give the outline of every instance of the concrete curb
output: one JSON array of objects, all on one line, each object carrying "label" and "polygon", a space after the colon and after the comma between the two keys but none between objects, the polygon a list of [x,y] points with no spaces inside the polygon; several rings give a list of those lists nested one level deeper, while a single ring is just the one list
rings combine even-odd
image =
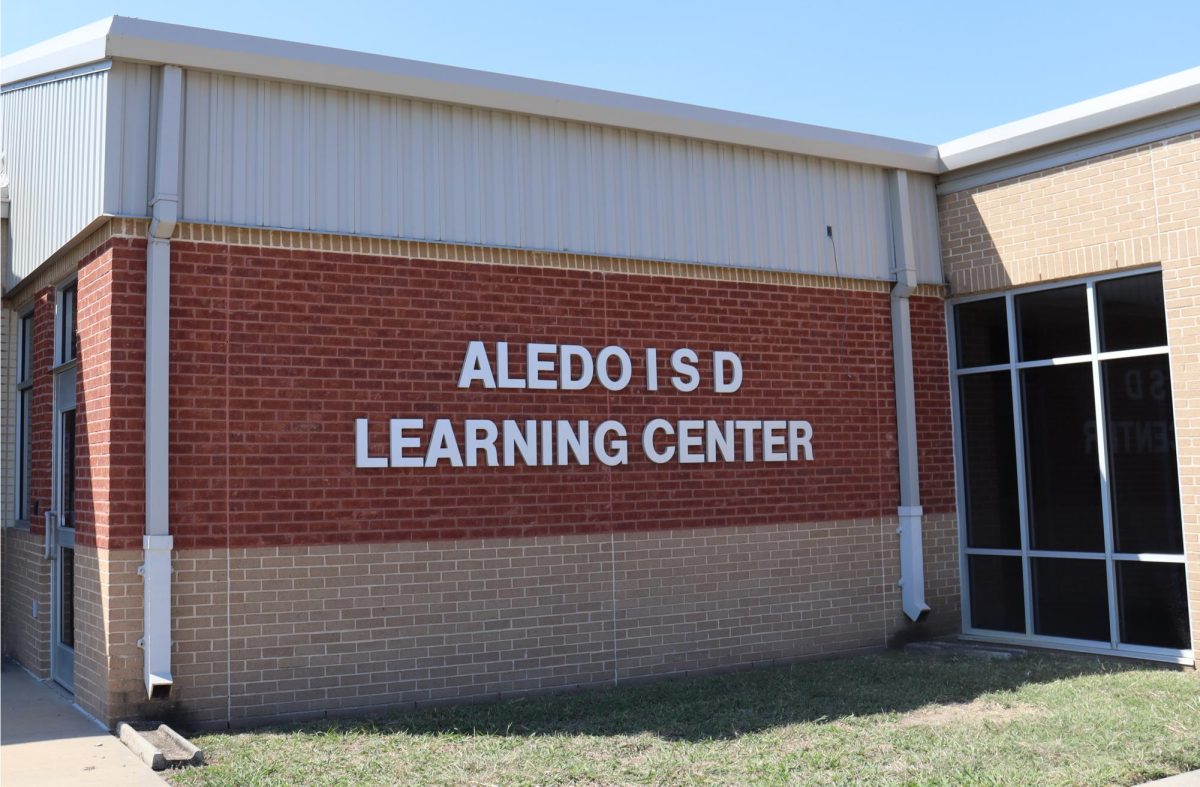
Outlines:
[{"label": "concrete curb", "polygon": [[197,766],[203,764],[203,751],[177,733],[165,724],[150,728],[146,731],[156,732],[167,737],[188,755],[184,758],[169,758],[139,730],[129,723],[123,722],[118,725],[119,738],[130,750],[155,771],[159,771],[174,767]]}]

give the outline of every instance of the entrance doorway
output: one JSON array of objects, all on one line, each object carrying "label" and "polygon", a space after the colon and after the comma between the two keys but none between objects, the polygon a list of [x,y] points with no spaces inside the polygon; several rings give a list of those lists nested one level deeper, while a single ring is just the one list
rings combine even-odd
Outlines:
[{"label": "entrance doorway", "polygon": [[75,639],[75,519],[77,440],[76,423],[77,344],[76,331],[76,285],[72,282],[58,291],[55,340],[52,508],[46,514],[46,535],[49,554],[52,561],[51,636],[51,670],[54,680],[68,690],[74,691]]}]

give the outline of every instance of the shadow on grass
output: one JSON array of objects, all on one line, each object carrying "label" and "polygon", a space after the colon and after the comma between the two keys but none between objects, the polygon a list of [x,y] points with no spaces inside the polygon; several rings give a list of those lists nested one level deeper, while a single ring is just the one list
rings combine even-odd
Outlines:
[{"label": "shadow on grass", "polygon": [[1152,668],[1146,665],[1109,660],[1037,655],[1007,662],[886,653],[701,677],[683,677],[658,682],[478,704],[423,708],[357,718],[342,718],[271,726],[253,731],[354,734],[533,736],[574,735],[599,736],[653,734],[668,740],[699,741],[725,739],[795,723],[824,723],[884,713],[904,713],[932,703],[967,703],[982,695],[1015,690],[1025,685],[1088,675]]}]

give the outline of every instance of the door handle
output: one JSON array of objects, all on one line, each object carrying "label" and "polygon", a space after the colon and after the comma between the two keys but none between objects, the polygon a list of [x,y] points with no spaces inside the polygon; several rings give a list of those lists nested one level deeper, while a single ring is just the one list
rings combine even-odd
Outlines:
[{"label": "door handle", "polygon": [[53,560],[53,546],[55,519],[55,512],[52,510],[46,510],[44,514],[45,531],[44,536],[44,559]]}]

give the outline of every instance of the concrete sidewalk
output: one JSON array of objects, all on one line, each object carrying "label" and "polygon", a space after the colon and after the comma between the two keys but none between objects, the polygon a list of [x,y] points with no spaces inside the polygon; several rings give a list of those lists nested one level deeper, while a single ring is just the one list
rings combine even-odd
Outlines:
[{"label": "concrete sidewalk", "polygon": [[66,693],[40,682],[16,665],[5,662],[0,673],[0,783],[7,787],[74,785],[125,787],[162,787],[166,783],[121,743],[75,707]]}]

